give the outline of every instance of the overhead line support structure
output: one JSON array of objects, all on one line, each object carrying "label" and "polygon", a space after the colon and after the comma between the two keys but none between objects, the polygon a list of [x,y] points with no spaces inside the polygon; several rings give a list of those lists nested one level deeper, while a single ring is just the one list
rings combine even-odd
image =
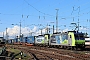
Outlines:
[{"label": "overhead line support structure", "polygon": [[58,32],[58,13],[59,9],[55,9],[57,10],[56,15],[56,32]]},{"label": "overhead line support structure", "polygon": [[21,35],[21,19],[20,21],[20,37]]}]

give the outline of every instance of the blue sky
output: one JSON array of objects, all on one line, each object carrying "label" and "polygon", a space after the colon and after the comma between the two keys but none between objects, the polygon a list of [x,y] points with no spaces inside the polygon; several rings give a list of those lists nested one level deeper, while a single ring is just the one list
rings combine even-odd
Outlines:
[{"label": "blue sky", "polygon": [[[81,31],[86,32],[87,30],[88,34],[90,34],[89,30],[90,32],[90,0],[0,0],[0,23],[1,29],[0,27],[0,32],[4,32],[7,26],[7,28],[13,28],[17,25],[16,24],[18,24],[17,26],[19,27],[20,21],[21,19],[22,25],[23,30],[25,27],[29,27],[31,30],[31,28],[34,29],[34,25],[31,24],[39,25],[37,24],[43,24],[41,25],[46,26],[48,24],[52,25],[50,26],[55,25],[56,27],[56,10],[54,9],[59,9],[58,14],[58,23],[59,29],[63,30],[66,29],[72,30],[74,28],[68,26],[74,26],[69,23],[75,22],[76,23],[77,23],[79,18],[80,26],[82,26],[81,29]],[[15,25],[12,26],[11,24],[15,24]],[[65,24],[66,26],[66,27],[64,26]],[[53,22],[55,23],[50,23]],[[85,28],[87,27],[88,29]],[[73,19],[74,17],[74,21]],[[42,28],[41,26],[40,28]]]}]

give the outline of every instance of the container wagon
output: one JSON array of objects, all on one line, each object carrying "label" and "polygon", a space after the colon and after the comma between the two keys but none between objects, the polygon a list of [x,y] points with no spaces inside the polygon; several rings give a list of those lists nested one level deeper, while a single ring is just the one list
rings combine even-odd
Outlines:
[{"label": "container wagon", "polygon": [[24,37],[23,39],[23,43],[24,43],[28,46],[34,45],[35,36],[31,36],[27,37]]}]

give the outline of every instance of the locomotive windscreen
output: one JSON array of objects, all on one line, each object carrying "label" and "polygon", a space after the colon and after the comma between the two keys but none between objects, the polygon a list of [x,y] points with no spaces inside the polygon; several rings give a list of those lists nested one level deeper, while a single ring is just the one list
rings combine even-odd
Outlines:
[{"label": "locomotive windscreen", "polygon": [[84,35],[83,33],[76,33],[75,35],[74,33],[75,39],[76,40],[85,40]]}]

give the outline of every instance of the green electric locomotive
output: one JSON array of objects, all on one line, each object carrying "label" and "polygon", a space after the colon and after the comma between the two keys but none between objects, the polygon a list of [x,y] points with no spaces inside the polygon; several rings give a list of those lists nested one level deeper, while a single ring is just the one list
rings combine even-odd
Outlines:
[{"label": "green electric locomotive", "polygon": [[55,47],[56,46],[64,48],[68,48],[75,49],[75,50],[79,48],[81,49],[85,48],[85,42],[84,33],[75,31],[67,31],[69,32],[65,32],[53,34],[52,35],[49,41],[49,46],[54,46]]}]

